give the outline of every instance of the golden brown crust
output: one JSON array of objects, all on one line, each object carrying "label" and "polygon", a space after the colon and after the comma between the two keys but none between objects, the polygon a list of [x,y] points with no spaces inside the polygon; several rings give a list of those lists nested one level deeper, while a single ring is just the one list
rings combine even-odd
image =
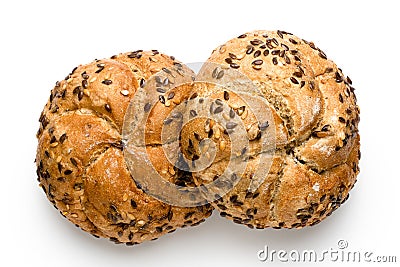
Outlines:
[{"label": "golden brown crust", "polygon": [[[208,61],[222,65],[222,68],[233,68],[248,76],[259,89],[269,103],[274,118],[276,133],[276,151],[272,166],[263,183],[256,192],[248,193],[249,185],[257,166],[260,151],[252,148],[259,147],[257,140],[250,141],[249,158],[247,168],[240,181],[233,190],[214,203],[214,207],[220,211],[222,216],[229,218],[235,222],[258,228],[273,227],[297,228],[317,224],[345,201],[359,171],[358,166],[360,144],[358,131],[359,111],[351,82],[333,62],[326,57],[325,53],[313,44],[283,31],[255,31],[240,36],[227,42],[214,50]],[[195,175],[195,181],[198,185],[208,183],[220,175],[227,166],[229,146],[224,153],[217,151],[216,162],[207,169]],[[190,130],[201,132],[202,128],[198,125]],[[214,88],[203,89],[204,94],[212,92]],[[188,144],[182,141],[187,150]],[[183,137],[188,138],[184,131]]]},{"label": "golden brown crust", "polygon": [[[240,95],[226,88],[207,82],[196,83],[181,73],[194,74],[191,70],[174,59],[155,50],[125,53],[77,67],[62,82],[57,82],[40,117],[40,128],[37,135],[39,142],[36,159],[38,179],[47,196],[62,215],[84,230],[98,237],[106,237],[118,243],[135,244],[155,239],[178,228],[199,224],[212,213],[212,207],[208,205],[192,208],[185,208],[168,205],[145,193],[132,176],[124,159],[123,124],[133,96],[142,86],[160,99],[147,109],[149,117],[146,123],[145,146],[138,146],[138,159],[146,161],[145,154],[162,178],[178,186],[190,186],[207,184],[218,179],[228,165],[236,139],[231,140],[227,130],[228,124],[221,125],[212,119],[195,118],[185,125],[179,138],[183,153],[190,160],[194,161],[205,155],[210,158],[209,147],[202,140],[209,139],[215,144],[216,152],[213,164],[193,174],[173,166],[168,160],[162,146],[176,140],[163,139],[161,130],[176,107],[187,100],[204,98],[213,101],[210,113],[240,118],[250,143],[235,157],[243,157],[247,164],[239,181],[232,190],[212,203],[222,216],[252,228],[298,228],[316,224],[328,216],[346,200],[359,172],[360,138],[358,133],[359,111],[351,81],[316,45],[283,31],[256,31],[236,37],[214,50],[207,62],[217,63],[220,69],[236,69],[250,79],[268,105],[263,112],[272,114],[269,122],[275,132],[275,155],[269,155],[261,140],[268,123],[258,121],[253,113],[257,108],[246,103]],[[249,190],[263,156],[269,157],[272,163],[261,185],[254,192]],[[167,87],[185,81],[185,84],[164,91],[160,86]],[[216,187],[231,187],[229,183],[222,181]],[[167,75],[149,78],[163,70]],[[168,68],[176,68],[177,72],[172,76]]]},{"label": "golden brown crust", "polygon": [[[318,89],[318,85],[314,81],[314,73],[312,68],[301,51],[297,50],[297,47],[289,41],[282,40],[276,32],[258,31],[246,34],[244,38],[236,38],[229,41],[215,50],[207,61],[212,62],[236,69],[251,79],[260,89],[264,96],[280,115],[290,135],[290,140],[303,140],[310,132],[319,119],[323,103],[322,95]],[[297,51],[294,55],[292,51]]]},{"label": "golden brown crust", "polygon": [[[154,51],[137,51],[114,56],[110,59],[99,60],[76,68],[62,81],[57,83],[40,118],[41,125],[37,136],[39,141],[36,159],[40,184],[50,200],[61,213],[73,223],[96,236],[106,237],[118,243],[136,244],[148,240],[153,240],[166,233],[175,231],[175,229],[201,223],[207,217],[211,215],[212,209],[210,205],[194,208],[185,208],[170,206],[144,193],[133,180],[125,162],[123,152],[122,127],[128,106],[133,96],[141,85],[154,74],[162,70],[177,65],[181,68],[188,69],[172,58]],[[150,115],[149,129],[154,131],[146,137],[150,144],[160,144],[161,136],[159,129],[171,108],[157,103]],[[174,168],[166,159],[161,146],[147,146],[149,157],[158,171]],[[178,104],[189,96],[188,89],[176,88],[174,99]],[[181,173],[176,172],[162,176],[171,182],[177,180]]]}]

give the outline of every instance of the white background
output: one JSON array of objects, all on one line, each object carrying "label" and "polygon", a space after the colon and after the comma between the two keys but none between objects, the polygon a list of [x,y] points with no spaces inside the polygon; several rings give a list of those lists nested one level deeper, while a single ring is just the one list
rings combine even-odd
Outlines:
[{"label": "white background", "polygon": [[[337,247],[338,240],[346,239],[351,251],[370,251],[378,255],[396,255],[399,263],[399,196],[400,176],[398,172],[399,160],[398,156],[400,69],[399,9],[395,1],[255,1],[167,1],[113,1],[2,1],[0,5],[0,36],[1,138],[1,241],[0,266],[149,266],[268,266],[273,264],[258,261],[256,253],[266,245],[271,249],[323,250]],[[184,62],[203,62],[216,46],[242,33],[256,29],[279,29],[288,31],[308,40],[312,40],[352,78],[361,109],[361,121],[360,125],[362,150],[361,171],[349,201],[318,226],[301,230],[251,230],[219,217],[216,212],[207,222],[195,228],[180,230],[157,241],[130,247],[92,238],[61,217],[46,199],[36,180],[34,161],[37,142],[35,137],[40,113],[56,80],[63,79],[76,65],[122,52],[140,49],[158,49]]]}]

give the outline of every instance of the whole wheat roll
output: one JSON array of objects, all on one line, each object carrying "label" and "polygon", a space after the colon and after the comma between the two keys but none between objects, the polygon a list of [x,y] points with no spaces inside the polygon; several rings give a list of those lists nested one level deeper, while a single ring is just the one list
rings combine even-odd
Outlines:
[{"label": "whole wheat roll", "polygon": [[[271,167],[265,175],[264,181],[254,193],[248,190],[252,178],[257,168],[263,168],[257,164],[262,152],[256,149],[260,146],[260,124],[254,121],[254,116],[243,111],[259,107],[250,107],[232,92],[223,92],[219,87],[212,84],[198,85],[199,97],[209,97],[227,104],[242,120],[248,132],[249,147],[244,149],[248,152],[246,171],[239,174],[241,179],[231,191],[212,204],[222,216],[251,228],[301,228],[305,226],[317,224],[328,216],[346,200],[359,172],[360,147],[358,130],[359,112],[351,80],[313,42],[309,42],[284,31],[255,31],[240,35],[216,48],[206,62],[218,64],[220,69],[234,69],[248,77],[261,93],[261,97],[267,100],[273,117],[276,136],[276,147]],[[221,136],[215,137],[215,128],[211,135],[205,130],[205,120],[197,123],[193,122],[182,131],[182,147],[188,157],[199,152],[193,133],[203,138],[208,135],[221,149],[217,150],[216,161],[206,169],[194,174],[196,184],[200,185],[209,183],[219,177],[228,165],[230,152],[228,146],[236,140],[230,140],[223,125],[214,125]]]},{"label": "whole wheat roll", "polygon": [[[183,71],[192,72],[172,57],[160,53],[156,50],[148,51],[137,51],[113,56],[109,59],[98,60],[75,68],[64,80],[57,82],[40,117],[40,128],[37,135],[39,141],[36,158],[38,181],[49,199],[61,214],[77,226],[97,237],[105,237],[117,243],[124,243],[131,245],[154,239],[180,228],[199,224],[211,215],[212,209],[211,205],[189,208],[168,205],[146,194],[132,178],[124,158],[122,136],[122,130],[125,114],[130,103],[139,86],[143,86],[150,77],[163,69],[178,68]],[[158,102],[151,110],[149,119],[152,123],[148,128],[155,130],[147,136],[148,145],[146,150],[155,168],[160,172],[165,169],[171,171],[160,174],[163,178],[171,182],[181,179],[191,180],[191,175],[178,170],[166,160],[163,151],[160,135],[156,130],[162,126],[163,116],[167,114],[169,107]],[[174,101],[181,102],[188,96],[186,90],[176,91]]]}]

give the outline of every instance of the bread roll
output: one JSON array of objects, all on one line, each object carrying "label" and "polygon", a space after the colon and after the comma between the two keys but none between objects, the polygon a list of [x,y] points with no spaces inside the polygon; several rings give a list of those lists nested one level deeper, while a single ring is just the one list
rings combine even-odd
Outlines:
[{"label": "bread roll", "polygon": [[[117,243],[137,244],[147,240],[154,240],[166,233],[172,232],[179,228],[198,224],[211,214],[213,208],[209,205],[187,208],[168,205],[146,194],[132,178],[124,158],[122,136],[124,117],[132,98],[139,87],[144,85],[148,78],[163,69],[177,68],[187,72],[192,72],[174,59],[155,50],[149,51],[139,50],[131,53],[119,54],[108,59],[98,60],[86,65],[81,65],[74,69],[64,80],[57,82],[40,117],[40,128],[37,135],[39,141],[36,158],[38,181],[49,199],[61,214],[77,226],[97,237],[105,237]],[[147,152],[155,168],[160,172],[165,169],[173,171],[163,173],[163,178],[171,182],[175,182],[183,177],[190,182],[191,175],[176,169],[166,160],[161,146],[159,134],[155,133],[148,136]],[[150,120],[156,123],[151,126],[158,129],[169,109],[164,105],[159,104],[151,110]],[[177,90],[175,101],[183,101],[187,95]]]},{"label": "bread roll", "polygon": [[[183,64],[155,50],[126,53],[76,67],[62,82],[57,82],[40,117],[40,126],[37,136],[39,141],[36,159],[38,179],[47,196],[60,213],[79,227],[97,237],[105,237],[117,243],[132,245],[157,238],[180,227],[197,225],[211,215],[213,208],[217,209],[221,216],[252,228],[298,228],[318,224],[346,201],[359,173],[360,139],[358,131],[359,111],[351,80],[314,44],[282,31],[256,31],[240,35],[215,49],[197,76]],[[188,199],[178,194],[167,201],[162,193],[169,192],[157,184],[142,183],[140,178],[152,176],[150,169],[140,168],[150,163],[159,176],[177,187],[196,187],[196,197],[186,188]],[[139,96],[147,93],[157,98],[152,102]],[[170,79],[153,76],[161,71],[165,72]],[[133,125],[144,125],[146,130],[132,130]],[[160,196],[147,189],[151,186],[159,189]],[[176,143],[180,144],[181,154],[171,147]],[[207,200],[212,204],[199,205]],[[164,136],[164,128],[170,135]],[[198,202],[197,195],[204,196]],[[147,120],[141,121],[143,113]],[[143,133],[143,138],[135,138]]]},{"label": "bread roll", "polygon": [[[245,171],[236,174],[241,178],[233,189],[212,203],[222,216],[251,228],[301,228],[305,226],[317,224],[328,216],[346,200],[359,172],[358,162],[360,157],[358,128],[359,112],[351,80],[312,42],[308,42],[286,32],[280,31],[254,31],[239,36],[218,47],[212,53],[207,62],[219,65],[213,75],[214,81],[218,84],[217,70],[236,70],[249,78],[260,93],[260,97],[268,102],[267,108],[258,111],[272,114],[268,122],[255,120],[255,116],[250,112],[262,108],[249,105],[239,96],[230,90],[210,83],[196,86],[200,97],[207,97],[225,104],[239,116],[247,130],[248,146],[243,148],[247,163]],[[229,147],[239,140],[231,140],[227,133],[228,123],[224,125],[211,122],[215,130],[206,132],[208,122],[204,120],[197,123],[192,122],[182,132],[182,146],[186,156],[198,158],[200,154],[199,143],[192,135],[211,138],[216,145],[217,150],[214,162],[204,170],[194,173],[196,185],[208,184],[218,178],[228,166],[231,152]],[[275,150],[270,159],[270,166],[260,166],[259,159],[267,152],[260,150],[263,130],[269,126],[275,133]],[[248,189],[256,171],[265,168],[263,183],[254,191]],[[217,130],[219,137],[214,137]]]}]

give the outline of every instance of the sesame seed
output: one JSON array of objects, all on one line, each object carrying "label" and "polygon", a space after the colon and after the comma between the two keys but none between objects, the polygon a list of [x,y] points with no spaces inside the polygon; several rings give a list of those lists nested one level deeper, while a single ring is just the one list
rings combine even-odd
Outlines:
[{"label": "sesame seed", "polygon": [[241,116],[245,110],[246,107],[244,106],[242,106],[238,108],[237,111],[236,111],[239,116]]},{"label": "sesame seed", "polygon": [[259,130],[262,131],[266,130],[269,126],[269,122],[267,120],[266,122],[260,123],[258,126]]},{"label": "sesame seed", "polygon": [[224,75],[224,71],[222,70],[219,72],[218,73],[216,77],[217,79],[221,79]]},{"label": "sesame seed", "polygon": [[[308,44],[312,49],[316,50],[317,49],[314,43],[312,42],[308,42]],[[306,43],[307,43],[307,42],[306,41]]]},{"label": "sesame seed", "polygon": [[50,144],[50,147],[55,148],[53,147],[57,147],[59,143],[58,142],[54,142]]},{"label": "sesame seed", "polygon": [[273,49],[274,47],[271,43],[271,39],[268,39],[266,42],[266,44],[269,49]]},{"label": "sesame seed", "polygon": [[303,72],[294,72],[293,75],[298,78],[301,78],[303,74],[301,73]]},{"label": "sesame seed", "polygon": [[170,70],[164,67],[164,68],[161,69],[166,73],[171,75],[172,74]]},{"label": "sesame seed", "polygon": [[229,93],[226,91],[224,91],[224,98],[227,102],[228,101],[230,97],[229,98]]},{"label": "sesame seed", "polygon": [[127,90],[121,90],[120,93],[124,96],[128,96],[129,95],[129,91]]},{"label": "sesame seed", "polygon": [[145,84],[145,80],[142,78],[140,81],[140,87],[143,88]]},{"label": "sesame seed", "polygon": [[318,54],[321,58],[326,59],[327,59],[327,58],[326,54],[322,51],[319,51],[319,54]]},{"label": "sesame seed", "polygon": [[165,104],[165,99],[163,95],[159,95],[159,101],[163,104]]},{"label": "sesame seed", "polygon": [[225,58],[225,62],[229,64],[231,64],[233,62],[231,58]]},{"label": "sesame seed", "polygon": [[172,210],[169,210],[168,215],[167,213],[167,217],[168,221],[171,221],[173,216],[173,214]]},{"label": "sesame seed", "polygon": [[324,125],[321,129],[321,131],[325,131],[323,132],[329,131],[330,127],[330,125]]},{"label": "sesame seed", "polygon": [[289,51],[289,47],[285,44],[282,43],[281,45],[282,49],[283,47],[285,51]]},{"label": "sesame seed", "polygon": [[176,119],[182,119],[183,116],[181,112],[176,112],[172,114],[172,117]]},{"label": "sesame seed", "polygon": [[215,68],[212,73],[212,78],[216,78],[218,73],[218,68]]},{"label": "sesame seed", "polygon": [[241,156],[243,156],[247,151],[247,147],[244,147],[241,151]]},{"label": "sesame seed", "polygon": [[235,111],[231,108],[229,112],[229,116],[230,118],[234,118],[235,116]]},{"label": "sesame seed", "polygon": [[297,44],[299,43],[295,40],[291,38],[289,38],[289,40],[291,43],[296,45]]},{"label": "sesame seed", "polygon": [[73,158],[70,158],[70,161],[76,168],[78,165],[77,161]]},{"label": "sesame seed", "polygon": [[171,118],[167,118],[169,119],[164,120],[164,125],[168,125],[174,120]]},{"label": "sesame seed", "polygon": [[64,132],[63,136],[62,134],[59,140],[61,144],[63,144],[67,138],[67,136]]},{"label": "sesame seed", "polygon": [[174,92],[170,92],[167,97],[167,100],[173,99],[175,95],[175,93]]},{"label": "sesame seed", "polygon": [[270,54],[274,55],[278,55],[280,52],[280,50],[274,50],[270,52],[272,53]]},{"label": "sesame seed", "polygon": [[230,58],[235,59],[237,58],[235,54],[231,53],[229,53]]},{"label": "sesame seed", "polygon": [[249,45],[250,46],[247,46],[246,54],[250,54],[254,51],[254,47]]},{"label": "sesame seed", "polygon": [[87,80],[83,80],[82,83],[82,87],[86,89],[88,86],[88,81]]},{"label": "sesame seed", "polygon": [[254,60],[252,63],[252,64],[257,65],[262,65],[263,64],[263,60],[259,59],[258,60]]},{"label": "sesame seed", "polygon": [[342,104],[344,102],[342,94],[339,94],[339,100]]},{"label": "sesame seed", "polygon": [[156,87],[156,91],[160,93],[164,93],[167,91],[163,88],[158,87],[157,89]]},{"label": "sesame seed", "polygon": [[236,202],[238,198],[238,196],[237,195],[233,195],[229,198],[230,202]]},{"label": "sesame seed", "polygon": [[261,55],[261,51],[259,50],[257,50],[254,54],[254,58],[255,58]]},{"label": "sesame seed", "polygon": [[342,77],[339,73],[340,72],[336,72],[335,75],[335,80],[338,84],[339,83],[343,82],[343,78]]},{"label": "sesame seed", "polygon": [[62,169],[63,169],[63,165],[60,163],[58,163],[57,166],[59,172],[61,173]]},{"label": "sesame seed", "polygon": [[286,55],[284,57],[285,61],[287,64],[291,64],[291,62],[290,58]]},{"label": "sesame seed", "polygon": [[295,84],[299,84],[298,80],[296,78],[292,77],[290,77],[291,82]]},{"label": "sesame seed", "polygon": [[100,73],[104,68],[105,64],[104,63],[101,63],[97,64],[97,66],[99,69],[94,72],[96,73]]},{"label": "sesame seed", "polygon": [[81,101],[84,95],[84,92],[83,91],[79,91],[78,94],[78,100]]},{"label": "sesame seed", "polygon": [[189,99],[194,99],[198,97],[198,93],[196,91],[195,93],[191,95]]},{"label": "sesame seed", "polygon": [[112,81],[108,79],[104,80],[101,82],[106,85],[108,85],[112,84]]},{"label": "sesame seed", "polygon": [[89,76],[86,72],[85,70],[81,75],[83,79],[87,80],[89,77]]},{"label": "sesame seed", "polygon": [[224,151],[226,147],[226,141],[222,140],[219,144],[219,147],[221,151]]},{"label": "sesame seed", "polygon": [[233,63],[229,65],[231,66],[229,67],[236,69],[240,67],[238,64],[234,63]]},{"label": "sesame seed", "polygon": [[219,204],[217,205],[219,209],[224,210],[228,209],[224,206],[225,205]]},{"label": "sesame seed", "polygon": [[229,129],[234,129],[237,125],[237,123],[231,122],[227,122],[226,124],[226,128]]},{"label": "sesame seed", "polygon": [[151,104],[150,103],[146,103],[144,107],[144,111],[146,112],[150,111],[151,107]]},{"label": "sesame seed", "polygon": [[213,113],[216,114],[221,113],[223,111],[223,107],[222,106],[218,106],[217,109],[216,107]]},{"label": "sesame seed", "polygon": [[255,40],[250,41],[251,44],[255,46],[259,45],[263,43],[262,41],[258,39],[253,39]]},{"label": "sesame seed", "polygon": [[310,89],[313,90],[315,89],[315,85],[314,81],[310,81],[309,84]]},{"label": "sesame seed", "polygon": [[181,70],[183,68],[182,64],[178,62],[174,62],[174,66],[176,66],[178,70]]},{"label": "sesame seed", "polygon": [[269,54],[269,50],[267,49],[265,50],[264,50],[263,54],[264,56],[268,56]]},{"label": "sesame seed", "polygon": [[132,198],[130,202],[132,208],[137,208],[137,204]]},{"label": "sesame seed", "polygon": [[325,73],[329,73],[333,72],[333,68],[329,67],[325,69]]},{"label": "sesame seed", "polygon": [[112,112],[111,108],[109,104],[105,104],[105,106],[104,106],[107,112],[111,113]]},{"label": "sesame seed", "polygon": [[[245,198],[248,199],[248,198],[252,198],[253,194],[253,193],[249,191],[247,192],[246,193]],[[249,209],[246,211],[247,216],[248,214],[247,213],[249,213],[249,215],[252,211],[252,209]]]},{"label": "sesame seed", "polygon": [[277,65],[278,63],[278,61],[276,57],[273,57],[272,61],[274,65]]},{"label": "sesame seed", "polygon": [[194,110],[190,110],[190,116],[192,117],[196,117],[197,116],[197,112]]},{"label": "sesame seed", "polygon": [[236,38],[244,38],[248,35],[245,34],[241,34],[243,35],[240,35]]}]

